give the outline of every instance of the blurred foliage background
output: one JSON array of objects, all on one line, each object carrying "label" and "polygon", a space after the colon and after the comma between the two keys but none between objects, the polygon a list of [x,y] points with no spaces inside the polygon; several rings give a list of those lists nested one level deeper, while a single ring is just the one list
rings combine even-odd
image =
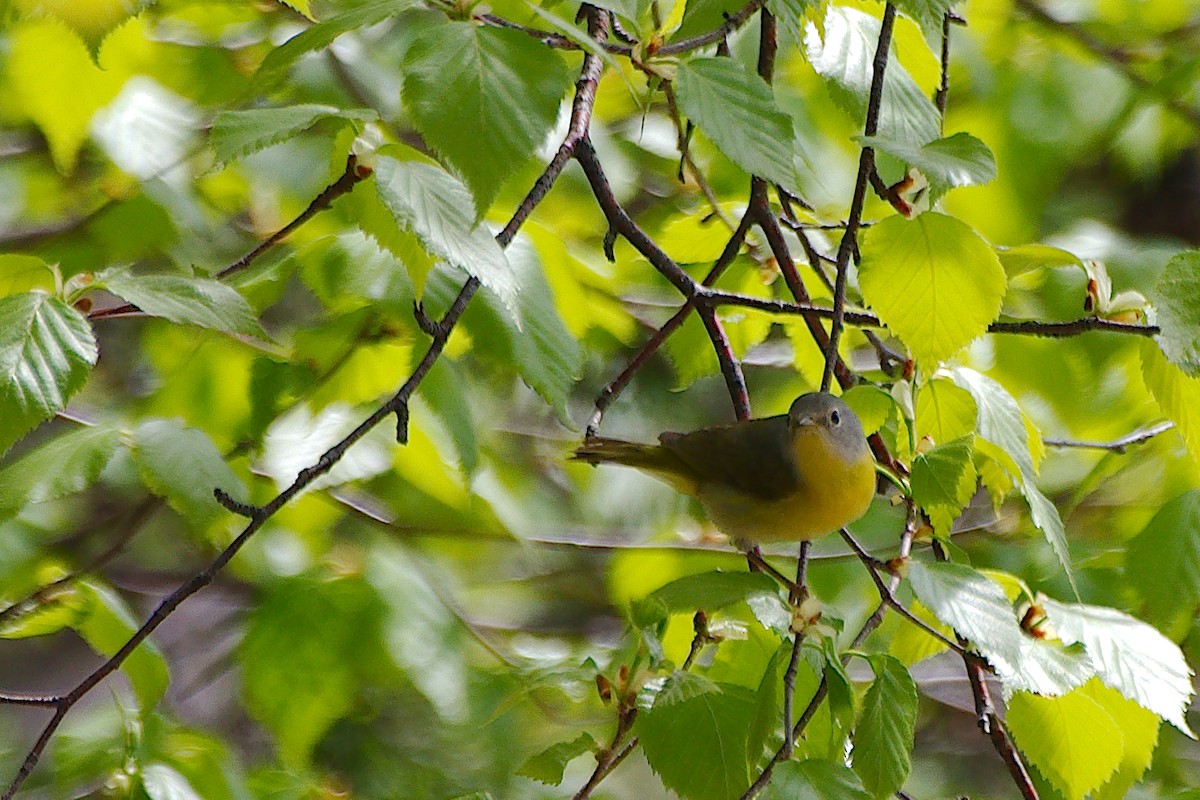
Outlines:
[{"label": "blurred foliage background", "polygon": [[[596,692],[597,672],[613,683],[640,643],[630,604],[679,576],[745,566],[688,501],[639,473],[567,463],[600,393],[679,303],[676,292],[623,240],[604,258],[605,222],[577,165],[569,166],[507,253],[521,281],[519,328],[492,291],[471,305],[415,397],[404,447],[386,423],[353,448],[322,484],[282,508],[209,588],[184,605],[152,636],[152,649],[72,710],[23,790],[29,796],[447,798],[485,790],[497,797],[563,797],[584,783],[594,764],[590,756],[569,761],[561,787],[521,775],[530,756],[585,733],[606,743],[615,717]],[[56,266],[64,281],[130,265],[139,273],[214,276],[297,216],[341,174],[360,134],[419,148],[455,95],[421,83],[413,45],[438,19],[488,12],[536,28],[575,18],[577,3],[397,4],[398,15],[368,13],[325,47],[283,60],[279,46],[314,24],[353,10],[352,2],[215,2],[211,0],[8,0],[0,5],[0,277],[5,295],[28,289],[29,256]],[[377,204],[356,187],[231,278],[268,336],[237,334],[138,315],[95,320],[100,360],[67,409],[13,446],[3,464],[64,471],[91,458],[72,492],[15,493],[0,499],[0,591],[8,603],[98,558],[104,562],[10,626],[0,656],[3,689],[44,693],[69,688],[101,660],[95,624],[118,636],[232,540],[244,523],[211,500],[212,485],[243,486],[251,501],[266,501],[401,385],[427,348],[411,304],[444,311],[463,274],[382,248]],[[1200,244],[1200,4],[1189,0],[968,0],[952,28],[946,132],[970,131],[994,152],[998,178],[948,192],[940,206],[1002,248],[1042,243],[1106,264],[1114,289],[1149,292],[1170,256]],[[1177,510],[1159,538],[1129,547],[1169,502],[1200,485],[1197,456],[1174,429],[1120,452],[1045,446],[1038,482],[1062,514],[1083,601],[1130,611],[1172,637],[1195,664],[1200,574],[1195,511]],[[955,357],[1005,386],[1046,440],[1112,440],[1165,418],[1143,381],[1139,337],[1097,332],[1061,339],[989,334]],[[677,133],[666,103],[626,58],[612,58],[599,85],[591,134],[617,198],[666,251],[698,278],[730,235],[695,178],[678,181]],[[880,2],[798,3],[780,35],[775,101],[792,118],[806,164],[797,185],[816,225],[844,220],[853,188],[862,122],[813,62],[831,15],[882,15]],[[977,729],[960,663],[935,657],[913,668],[921,696],[909,796],[1015,797],[1003,764]],[[638,374],[604,417],[602,434],[637,440],[733,419],[704,329],[693,318]],[[495,155],[492,141],[459,142],[456,158],[491,164],[465,170],[483,222],[496,230],[507,221],[560,142],[580,53],[563,50],[548,62],[529,55],[549,99],[483,91],[546,122],[534,149]],[[820,381],[821,357],[797,318],[727,307],[720,312],[744,365],[756,416],[777,413]],[[1068,581],[1020,497],[993,506],[981,493],[952,538],[973,565],[1009,572],[1055,598],[1070,599]],[[809,577],[828,617],[852,635],[879,600],[863,568],[839,540],[818,543]],[[1004,314],[1065,321],[1083,316],[1088,276],[1073,265],[1010,273]],[[744,636],[710,649],[709,677],[755,688],[780,642],[741,605],[719,617]],[[1200,748],[1166,725],[1146,776],[1129,796],[1166,798],[1200,782]],[[746,202],[748,175],[701,134],[689,149],[722,213],[735,220]],[[927,97],[939,88],[939,43],[904,15],[897,20],[893,56]],[[755,296],[786,297],[755,234],[719,286]],[[13,776],[47,714],[7,705],[0,716],[0,773]],[[854,530],[878,557],[893,556],[904,513],[881,498]],[[602,784],[598,798],[666,797],[639,752]],[[231,111],[303,105],[328,109],[240,140]],[[690,0],[675,39],[712,30],[741,4]],[[692,638],[691,614],[676,614],[661,633],[665,657],[680,663]],[[851,328],[841,352],[862,373],[883,381],[867,339]],[[19,461],[79,430],[97,431],[69,460]],[[728,40],[732,56],[753,65],[759,25],[754,19]],[[904,634],[893,615],[866,646],[880,652]],[[836,250],[838,230],[807,231],[822,253]],[[890,205],[870,195],[864,221],[890,216]],[[903,163],[880,159],[886,183],[901,178]],[[807,267],[801,272],[818,300],[829,295]],[[839,759],[814,734],[811,753]],[[163,702],[146,707],[170,671]],[[786,573],[790,547],[771,551]]]}]

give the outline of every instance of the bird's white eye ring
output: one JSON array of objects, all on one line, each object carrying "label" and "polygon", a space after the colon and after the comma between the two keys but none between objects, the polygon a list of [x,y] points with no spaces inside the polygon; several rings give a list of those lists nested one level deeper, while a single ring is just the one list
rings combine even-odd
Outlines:
[{"label": "bird's white eye ring", "polygon": [[830,418],[832,424],[836,425],[840,424],[840,416],[837,410],[832,410]]}]

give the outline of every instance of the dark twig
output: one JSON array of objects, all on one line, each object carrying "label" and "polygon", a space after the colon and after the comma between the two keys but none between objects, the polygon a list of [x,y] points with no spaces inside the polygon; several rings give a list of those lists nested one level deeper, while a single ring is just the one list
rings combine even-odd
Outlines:
[{"label": "dark twig", "polygon": [[737,11],[726,16],[723,24],[710,32],[666,45],[659,49],[657,55],[662,56],[677,55],[686,52],[722,42],[731,34],[747,22],[764,4],[765,0],[752,0]]},{"label": "dark twig", "polygon": [[935,97],[935,102],[939,112],[940,122],[944,133],[944,123],[948,100],[949,84],[950,49],[951,16],[948,11],[943,17],[940,56],[940,81]]},{"label": "dark twig", "polygon": [[1135,431],[1110,442],[1084,441],[1049,438],[1043,440],[1046,446],[1066,448],[1093,449],[1105,450],[1120,454],[1124,454],[1130,446],[1142,443],[1163,433],[1175,427],[1175,422],[1166,421],[1141,430]]},{"label": "dark twig", "polygon": [[[318,213],[330,207],[334,200],[351,191],[356,184],[370,175],[372,170],[358,165],[356,156],[352,153],[347,159],[346,169],[342,175],[315,197],[305,209],[294,219],[259,243],[256,247],[236,262],[218,272],[215,277],[222,279],[241,271],[269,249],[281,241]],[[90,320],[132,316],[142,313],[136,305],[127,303],[109,308],[96,310],[87,315]]]},{"label": "dark twig", "polygon": [[979,727],[992,741],[994,747],[1001,756],[1022,796],[1026,800],[1038,800],[1039,796],[1031,777],[995,709],[986,679],[985,668],[977,656],[966,654],[963,658],[975,702]]},{"label": "dark twig", "polygon": [[[766,764],[750,787],[740,796],[739,800],[753,800],[769,783],[775,767],[789,757],[790,749],[789,742],[785,741]],[[798,738],[804,731],[828,693],[828,675],[823,675],[807,706],[793,726],[791,732],[791,742]],[[850,650],[858,649],[872,632],[882,623],[888,606],[885,602],[881,602],[874,613],[865,621],[849,647]],[[915,515],[910,510],[909,523],[901,537],[899,557],[906,558],[910,555],[915,528]],[[899,576],[892,576],[889,588],[892,592],[899,586]],[[842,656],[842,664],[848,663],[849,656]]]},{"label": "dark twig", "polygon": [[989,325],[988,332],[993,333],[1024,334],[1053,338],[1068,337],[1091,331],[1105,331],[1146,336],[1157,336],[1161,331],[1157,325],[1143,325],[1123,323],[1096,317],[1086,317],[1075,320],[1060,322],[1043,322],[1032,320],[994,322]]},{"label": "dark twig", "polygon": [[[864,206],[868,181],[875,171],[874,152],[870,146],[864,146],[861,151],[858,174],[846,226],[838,250],[834,297],[834,314],[829,333],[829,343],[826,349],[826,364],[821,385],[825,391],[830,386],[838,358],[838,345],[844,322],[844,300],[850,259],[857,247],[857,234]],[[869,137],[876,134],[881,106],[885,74],[896,10],[890,1],[885,7],[873,62],[873,70],[866,114],[864,133]]]},{"label": "dark twig", "polygon": [[[652,335],[621,373],[602,390],[595,402],[595,409],[585,431],[585,436],[591,437],[596,435],[604,413],[608,407],[624,389],[636,373],[644,366],[670,335],[683,324],[693,307],[693,301],[689,300],[665,323]],[[701,283],[704,287],[711,286],[732,262],[741,248],[750,225],[749,216],[745,214],[721,254]]]},{"label": "dark twig", "polygon": [[[187,599],[209,585],[254,534],[277,512],[335,465],[349,449],[384,419],[395,413],[402,422],[406,419],[409,399],[442,352],[452,330],[479,286],[478,279],[470,277],[438,324],[438,329],[423,358],[400,389],[354,430],[322,455],[315,464],[301,471],[292,483],[261,508],[255,508],[242,532],[201,571],[166,596],[142,625],[117,651],[66,694],[50,700],[30,696],[6,695],[7,702],[54,707],[55,712],[29,751],[1,800],[11,800],[37,764],[49,741],[70,709],[84,696],[120,667],[135,649],[146,639]],[[502,247],[510,243],[521,223],[538,203],[569,158],[572,150],[585,134],[590,118],[595,89],[601,70],[600,60],[589,54],[585,56],[576,94],[569,131],[560,151],[567,154],[553,160],[517,210],[512,221],[495,237]],[[594,35],[603,36],[603,23],[589,25]],[[594,19],[603,19],[606,15],[592,14]],[[352,172],[352,158],[347,171]]]},{"label": "dark twig", "polygon": [[698,284],[663,251],[632,219],[616,199],[589,138],[585,136],[576,148],[575,157],[581,166],[597,201],[608,222],[610,229],[623,237],[657,269],[688,300],[696,300],[697,310],[712,342],[738,418],[743,419],[749,418],[750,403],[740,364],[733,356],[732,349],[712,306],[704,302],[712,292]]},{"label": "dark twig", "polygon": [[[793,623],[792,627],[793,639],[789,662],[783,679],[784,759],[791,758],[795,737],[791,736],[795,682],[805,634],[804,627],[799,628]],[[808,596],[807,583],[807,571],[811,542],[806,540],[801,542],[797,566],[796,580],[789,597],[794,620]]]}]

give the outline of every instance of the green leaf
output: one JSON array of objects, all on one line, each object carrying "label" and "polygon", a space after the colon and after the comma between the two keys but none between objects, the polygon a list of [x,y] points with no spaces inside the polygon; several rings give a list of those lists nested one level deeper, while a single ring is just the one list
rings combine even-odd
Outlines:
[{"label": "green leaf", "polygon": [[977,475],[973,460],[973,437],[968,436],[938,446],[913,458],[911,472],[911,486],[913,497],[929,516],[936,533],[948,536],[953,523],[974,494],[977,480]]},{"label": "green leaf", "polygon": [[1196,462],[1200,464],[1200,378],[1191,377],[1169,361],[1157,345],[1150,341],[1143,341],[1140,347],[1143,381],[1165,415],[1176,424],[1176,429],[1182,437],[1189,453]]},{"label": "green leaf", "polygon": [[699,57],[680,62],[675,81],[680,108],[730,159],[751,174],[795,190],[796,180],[792,159],[793,124],[790,117],[777,108],[771,86],[735,58]]},{"label": "green leaf", "polygon": [[1096,670],[1097,676],[1107,685],[1161,717],[1192,738],[1196,738],[1188,727],[1184,716],[1194,692],[1191,677],[1193,673],[1179,648],[1150,625],[1115,609],[1083,604],[1066,604],[1047,598],[1041,602],[1058,637],[1066,644],[1081,643]]},{"label": "green leaf", "polygon": [[335,119],[362,123],[377,120],[379,115],[372,109],[342,109],[334,106],[314,104],[303,104],[293,106],[220,112],[213,122],[210,141],[215,152],[218,166],[227,164],[293,137],[325,119]]},{"label": "green leaf", "polygon": [[776,585],[772,579],[761,573],[712,571],[683,577],[669,583],[650,594],[635,606],[635,617],[643,624],[649,624],[670,614],[693,612],[697,610],[713,611],[752,597],[777,592]]},{"label": "green leaf", "polygon": [[60,300],[40,292],[29,292],[0,299],[0,455],[39,423],[66,407],[67,399],[81,388],[97,358],[97,346],[91,326],[80,313]]},{"label": "green leaf", "polygon": [[[805,43],[808,58],[816,72],[829,81],[832,98],[861,124],[865,117],[873,70],[873,62],[880,30],[880,20],[858,9],[829,4],[825,17],[825,32],[822,38],[812,25],[806,30]],[[935,106],[893,55],[887,66],[877,133],[891,140],[919,146],[940,137],[940,117]]]},{"label": "green leaf", "polygon": [[[466,311],[462,323],[476,344],[477,352],[516,374],[565,420],[567,398],[582,368],[582,353],[578,343],[568,330],[557,310],[553,293],[547,282],[535,251],[524,238],[518,238],[508,250],[513,279],[521,288],[510,309],[493,292],[485,291]],[[439,270],[431,275],[426,291],[427,306],[433,311],[447,308],[462,284],[446,270]],[[519,328],[514,318],[524,322]]]},{"label": "green leaf", "polygon": [[657,699],[653,707],[639,714],[634,729],[640,740],[648,763],[667,788],[690,800],[723,800],[740,795],[750,784],[750,764],[747,754],[747,731],[755,711],[754,695],[748,690],[736,685],[722,684],[719,691],[705,692],[680,701],[660,704]]},{"label": "green leaf", "polygon": [[561,783],[566,765],[574,758],[597,749],[598,744],[590,734],[584,732],[571,741],[558,743],[531,757],[517,770],[517,774],[534,779],[544,784],[556,786]]},{"label": "green leaf", "polygon": [[928,38],[935,39],[940,39],[944,16],[958,0],[897,0],[896,7],[903,13],[918,23]]},{"label": "green leaf", "polygon": [[301,57],[316,50],[325,48],[341,35],[350,31],[374,25],[414,5],[414,0],[385,0],[365,4],[317,24],[303,31],[269,53],[257,71],[251,84],[258,95],[264,93],[282,78],[287,70]]},{"label": "green leaf", "polygon": [[[96,652],[108,659],[125,645],[140,626],[120,596],[111,589],[89,580],[81,580],[76,583],[76,589],[86,601],[87,612],[75,623],[76,631]],[[169,680],[167,664],[161,652],[152,640],[143,640],[121,665],[120,669],[129,679],[143,712],[148,712],[158,704],[166,690]]]},{"label": "green leaf", "polygon": [[1126,797],[1130,788],[1141,779],[1151,762],[1158,739],[1161,722],[1157,716],[1096,680],[1091,680],[1082,689],[1110,715],[1123,733],[1123,749],[1122,760],[1115,775],[1106,782],[1093,796],[1097,800],[1119,800]]},{"label": "green leaf", "polygon": [[1008,700],[1006,722],[1018,746],[1031,763],[1069,800],[1079,800],[1111,778],[1120,763],[1123,750],[1123,734],[1116,722],[1102,707],[1080,690],[1058,697],[1044,697],[1019,691]]},{"label": "green leaf", "polygon": [[203,800],[202,796],[196,791],[182,774],[170,766],[160,763],[153,763],[141,767],[140,774],[142,787],[150,800]]},{"label": "green leaf", "polygon": [[659,708],[665,708],[711,693],[721,693],[721,687],[713,681],[699,674],[679,671],[674,671],[667,679],[655,697],[654,705]]},{"label": "green leaf", "polygon": [[879,654],[869,658],[876,677],[863,702],[863,710],[855,730],[853,761],[854,770],[862,780],[864,787],[876,797],[886,797],[900,790],[910,771],[918,700],[916,684],[902,663],[891,656]]},{"label": "green leaf", "polygon": [[1194,608],[1200,605],[1200,536],[1195,535],[1200,529],[1200,489],[1195,489],[1168,501],[1158,510],[1142,531],[1127,544],[1124,570],[1129,582],[1141,597],[1152,621],[1171,627],[1192,622]]},{"label": "green leaf", "polygon": [[299,273],[306,286],[332,311],[346,311],[381,302],[409,311],[415,298],[413,286],[404,267],[391,252],[381,249],[376,242],[359,230],[323,238],[297,250],[295,256],[301,265]]},{"label": "green leaf", "polygon": [[372,647],[378,648],[382,632],[382,606],[377,595],[364,582],[348,579],[322,580],[304,576],[280,581],[253,610],[240,650],[246,706],[275,736],[283,762],[294,767],[304,764],[311,750],[334,723],[353,708],[355,699],[376,660]]},{"label": "green leaf", "polygon": [[857,137],[861,143],[888,154],[919,170],[936,190],[942,191],[948,188],[989,183],[996,177],[996,166],[994,156],[986,144],[969,134],[962,132],[918,146],[910,142],[897,140],[882,136]]},{"label": "green leaf", "polygon": [[[19,639],[36,637],[55,633],[67,627],[74,628],[87,613],[90,606],[90,596],[82,592],[71,583],[60,586],[43,598],[33,608],[22,609],[0,624],[0,639]],[[66,571],[52,567],[38,571],[33,583],[45,586],[65,576]],[[5,605],[19,599],[11,589],[4,594]]]},{"label": "green leaf", "polygon": [[[1015,399],[997,382],[977,371],[962,367],[952,370],[952,378],[961,387],[970,392],[978,407],[978,428],[977,449],[996,459],[1020,479],[1020,485],[1030,507],[1032,521],[1045,535],[1066,574],[1074,592],[1078,595],[1063,524],[1056,508],[1041,492],[1035,482],[1035,470],[1030,445],[1030,433],[1020,408]],[[980,443],[994,447],[982,447]]]},{"label": "green leaf", "polygon": [[16,254],[2,254],[0,258],[0,298],[36,290],[52,293],[56,292],[56,270],[43,260],[35,256]]},{"label": "green leaf", "polygon": [[936,445],[950,442],[974,434],[978,415],[978,407],[971,394],[947,378],[934,378],[921,386],[916,395],[915,422],[918,440],[927,437]]},{"label": "green leaf", "polygon": [[861,384],[846,391],[842,396],[843,401],[852,408],[861,421],[865,433],[869,435],[878,431],[895,413],[896,403],[890,395],[878,387],[867,384]]},{"label": "green leaf", "polygon": [[132,453],[140,468],[142,478],[153,493],[162,497],[195,528],[202,531],[210,524],[225,517],[227,513],[214,497],[213,492],[217,487],[238,499],[245,497],[246,491],[240,479],[229,467],[207,434],[195,428],[186,428],[180,420],[150,419],[142,423],[134,433]]},{"label": "green leaf", "polygon": [[503,251],[486,228],[475,224],[471,195],[458,180],[435,166],[415,161],[403,161],[381,152],[375,171],[379,197],[400,228],[414,232],[429,252],[473,276],[497,295],[520,325],[518,296],[521,286]]},{"label": "green leaf", "polygon": [[872,796],[863,786],[859,777],[850,769],[842,764],[819,760],[787,761],[780,764],[773,773],[771,781],[762,795],[763,800],[869,800]]},{"label": "green leaf", "polygon": [[267,335],[261,327],[253,310],[243,296],[234,289],[216,280],[179,275],[136,275],[124,269],[112,269],[98,274],[97,279],[108,291],[137,306],[144,312],[180,324],[190,324],[206,328],[265,339]]},{"label": "green leaf", "polygon": [[67,433],[41,445],[12,462],[0,471],[0,512],[11,512],[27,504],[45,502],[81,491],[91,485],[105,468],[116,449],[120,439],[119,431],[106,425],[95,425]]},{"label": "green leaf", "polygon": [[[473,22],[444,22],[422,28],[405,55],[403,100],[425,141],[451,164],[473,192],[477,219],[485,214],[504,182],[518,171],[554,126],[562,98],[570,84],[569,71],[557,53],[521,32],[478,25]],[[487,141],[488,157],[480,158],[480,142]]]},{"label": "green leaf", "polygon": [[1161,274],[1151,294],[1161,331],[1156,340],[1170,362],[1193,378],[1200,377],[1200,251],[1189,251],[1175,256],[1168,263]]},{"label": "green leaf", "polygon": [[988,325],[998,317],[1006,286],[1005,274],[993,250],[971,227],[952,217],[929,211],[910,221],[900,216],[888,217],[864,233],[859,279],[864,298],[875,309],[885,324],[901,339],[923,367],[930,370],[984,333]]},{"label": "green leaf", "polygon": [[[438,359],[430,369],[418,389],[418,393],[446,428],[455,445],[463,472],[467,475],[473,474],[479,463],[479,448],[476,433],[476,424],[469,405],[460,401],[465,394],[467,387],[455,363],[446,359]],[[414,350],[412,356],[412,366],[414,370],[424,353]]]},{"label": "green leaf", "polygon": [[1055,644],[1026,636],[1021,630],[1011,605],[1000,586],[975,570],[959,564],[912,562],[909,576],[914,594],[938,618],[965,638],[987,659],[1008,691],[1023,690],[1049,695],[1060,695],[1081,685],[1095,673],[1083,654],[1072,653]]},{"label": "green leaf", "polygon": [[1007,274],[1010,279],[1033,270],[1066,267],[1076,267],[1082,270],[1084,266],[1082,260],[1076,256],[1062,249],[1040,244],[1030,244],[1013,247],[997,247],[996,252]]}]

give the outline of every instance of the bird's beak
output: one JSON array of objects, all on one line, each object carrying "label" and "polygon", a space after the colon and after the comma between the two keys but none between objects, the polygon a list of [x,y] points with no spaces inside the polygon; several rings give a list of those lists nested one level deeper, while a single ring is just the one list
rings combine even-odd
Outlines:
[{"label": "bird's beak", "polygon": [[811,415],[807,415],[798,418],[795,423],[797,428],[805,427],[814,424],[814,417]]}]

